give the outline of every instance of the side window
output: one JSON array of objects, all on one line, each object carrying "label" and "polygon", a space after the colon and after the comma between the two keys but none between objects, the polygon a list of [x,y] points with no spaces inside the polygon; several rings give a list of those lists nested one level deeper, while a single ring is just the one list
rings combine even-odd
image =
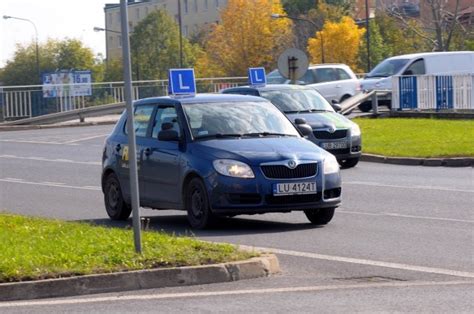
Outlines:
[{"label": "side window", "polygon": [[424,60],[423,59],[419,59],[414,62],[407,68],[403,74],[404,75],[423,75],[426,73],[425,68]]},{"label": "side window", "polygon": [[[155,105],[141,105],[135,107],[134,118],[134,123],[135,135],[141,137],[146,137],[149,123],[151,118],[151,116],[155,107]],[[126,123],[124,131],[127,135],[127,127],[128,123]]]},{"label": "side window", "polygon": [[351,79],[350,75],[347,72],[340,68],[336,68],[337,74],[338,72],[339,80],[347,80]]},{"label": "side window", "polygon": [[328,82],[337,80],[337,77],[335,72],[334,69],[330,68],[322,68],[316,70],[316,81],[317,83]]},{"label": "side window", "polygon": [[152,136],[154,138],[158,138],[158,134],[161,130],[161,128],[162,124],[168,122],[173,124],[173,130],[177,131],[179,136],[180,136],[181,132],[180,125],[179,126],[176,110],[174,107],[160,107],[162,108],[158,108],[153,125]]},{"label": "side window", "polygon": [[300,81],[303,82],[304,85],[309,84],[315,83],[314,82],[313,72],[311,70],[307,70],[303,76],[299,79],[296,81]]}]

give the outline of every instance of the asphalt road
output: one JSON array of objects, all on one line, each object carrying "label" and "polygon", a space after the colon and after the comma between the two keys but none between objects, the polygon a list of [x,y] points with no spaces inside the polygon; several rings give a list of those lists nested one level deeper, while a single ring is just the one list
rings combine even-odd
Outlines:
[{"label": "asphalt road", "polygon": [[[473,252],[474,196],[474,168],[437,168],[389,165],[361,162],[356,168],[343,170],[343,205],[338,209],[332,222],[324,227],[311,227],[302,212],[245,216],[222,220],[220,227],[205,231],[189,231],[184,212],[141,210],[141,214],[151,218],[150,228],[180,234],[192,234],[204,240],[228,242],[268,249],[277,253],[283,271],[281,275],[268,278],[221,284],[174,288],[13,303],[0,303],[0,312],[57,312],[68,311],[91,312],[275,312],[415,312],[474,312],[474,256]],[[0,208],[10,212],[71,220],[87,220],[95,223],[123,227],[132,223],[112,223],[107,219],[100,189],[100,162],[103,140],[113,126],[32,130],[0,133]]]}]

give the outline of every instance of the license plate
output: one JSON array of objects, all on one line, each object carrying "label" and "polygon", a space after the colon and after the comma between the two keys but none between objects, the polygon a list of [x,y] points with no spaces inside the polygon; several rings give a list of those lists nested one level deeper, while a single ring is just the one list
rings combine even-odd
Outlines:
[{"label": "license plate", "polygon": [[347,148],[347,142],[323,142],[321,145],[322,148],[327,149],[343,149]]},{"label": "license plate", "polygon": [[276,196],[291,195],[312,194],[316,194],[317,192],[316,186],[316,182],[301,182],[297,183],[282,183],[274,184],[273,187],[273,194]]}]

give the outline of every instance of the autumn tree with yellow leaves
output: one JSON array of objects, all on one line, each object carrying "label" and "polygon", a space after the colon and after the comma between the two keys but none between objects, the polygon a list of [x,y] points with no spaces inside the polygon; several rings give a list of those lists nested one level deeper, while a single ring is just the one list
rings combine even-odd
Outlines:
[{"label": "autumn tree with yellow leaves", "polygon": [[246,74],[249,67],[263,66],[268,70],[274,68],[278,57],[284,49],[290,46],[292,39],[291,20],[285,19],[271,19],[271,13],[285,14],[280,1],[270,0],[229,0],[227,6],[221,13],[221,23],[214,26],[205,45],[205,51],[198,60],[195,68],[198,76],[242,76]]},{"label": "autumn tree with yellow leaves", "polygon": [[358,70],[358,57],[361,41],[366,30],[357,26],[352,18],[345,16],[338,22],[331,22],[329,21],[324,24],[322,31],[316,32],[315,37],[308,39],[308,51],[310,55],[310,59],[312,63],[321,63],[321,38],[322,36],[324,51],[324,59],[326,63],[345,63],[354,70]]}]

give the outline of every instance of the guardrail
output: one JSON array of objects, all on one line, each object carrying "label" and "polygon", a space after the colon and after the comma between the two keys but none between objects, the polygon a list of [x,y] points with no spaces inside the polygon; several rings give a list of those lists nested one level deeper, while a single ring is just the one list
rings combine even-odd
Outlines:
[{"label": "guardrail", "polygon": [[460,75],[433,75],[411,76],[397,76],[393,77],[392,82],[393,91],[392,96],[392,110],[415,110],[419,111],[424,110],[474,110],[474,74],[462,74]]},{"label": "guardrail", "polygon": [[[104,104],[119,103],[124,101],[124,89],[123,82],[109,82],[105,83],[92,83],[92,94],[89,96],[71,96],[66,93],[61,93],[61,96],[55,97],[44,97],[42,85],[22,86],[10,86],[0,87],[0,106],[1,110],[0,121],[24,119],[49,114],[77,110]],[[201,93],[206,92],[218,92],[223,88],[233,87],[247,83],[247,77],[224,77],[220,78],[200,78],[196,79],[196,83],[197,91]],[[134,99],[138,99],[155,96],[162,96],[168,94],[168,80],[154,80],[152,81],[138,81],[132,82],[133,88]],[[66,87],[71,90],[75,85],[59,85],[49,85],[49,87]]]}]

